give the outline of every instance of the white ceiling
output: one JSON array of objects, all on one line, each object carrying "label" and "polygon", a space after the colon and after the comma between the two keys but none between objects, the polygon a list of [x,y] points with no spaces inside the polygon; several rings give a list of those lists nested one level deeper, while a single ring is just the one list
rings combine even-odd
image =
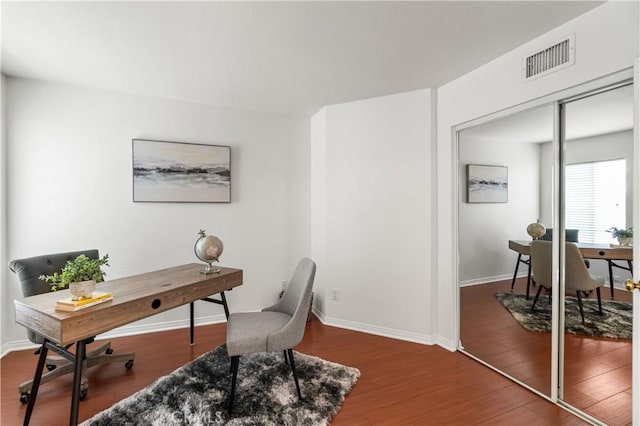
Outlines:
[{"label": "white ceiling", "polygon": [[99,89],[276,113],[307,115],[326,105],[442,85],[591,9],[603,2],[555,1],[508,1],[326,2],[2,2],[2,73],[9,75]]}]

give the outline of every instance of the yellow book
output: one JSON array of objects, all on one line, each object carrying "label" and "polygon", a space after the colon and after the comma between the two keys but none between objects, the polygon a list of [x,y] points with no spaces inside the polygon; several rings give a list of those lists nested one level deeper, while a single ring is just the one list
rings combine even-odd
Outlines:
[{"label": "yellow book", "polygon": [[112,299],[112,294],[108,292],[100,291],[94,291],[91,298],[82,298],[79,300],[73,300],[69,298],[62,299],[57,301],[57,304],[62,305],[66,305],[75,307],[82,306],[106,299]]},{"label": "yellow book", "polygon": [[76,306],[56,303],[55,310],[60,311],[69,311],[71,312],[81,310],[87,308],[109,301],[113,299],[113,297],[99,299],[87,304]]}]

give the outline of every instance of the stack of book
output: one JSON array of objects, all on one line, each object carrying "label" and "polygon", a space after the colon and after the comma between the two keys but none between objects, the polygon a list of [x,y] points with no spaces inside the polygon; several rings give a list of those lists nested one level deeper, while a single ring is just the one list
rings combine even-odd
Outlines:
[{"label": "stack of book", "polygon": [[83,298],[79,300],[73,300],[69,298],[58,300],[55,307],[55,310],[62,311],[75,311],[83,309],[102,303],[106,302],[113,299],[113,295],[111,293],[98,291],[94,291],[91,298]]}]

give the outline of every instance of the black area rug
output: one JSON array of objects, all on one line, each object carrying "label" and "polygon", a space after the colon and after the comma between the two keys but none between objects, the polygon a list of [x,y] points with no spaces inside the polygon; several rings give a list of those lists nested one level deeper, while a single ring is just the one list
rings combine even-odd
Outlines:
[{"label": "black area rug", "polygon": [[[567,332],[573,334],[616,339],[631,339],[632,329],[632,305],[626,302],[610,301],[602,300],[603,315],[599,316],[597,299],[583,299],[585,318],[585,324],[582,323],[577,299],[573,297],[566,297],[565,308],[565,327]],[[533,302],[533,297],[529,300],[522,294],[497,293],[495,296],[504,307],[508,309],[516,321],[526,329],[531,331],[550,332],[551,328],[551,307],[548,296],[541,296],[536,304],[535,311],[531,311],[531,306]]]},{"label": "black area rug", "polygon": [[83,423],[88,426],[109,425],[287,425],[325,425],[338,412],[344,399],[359,378],[359,370],[295,352],[296,367],[304,400],[299,402],[290,367],[284,363],[284,353],[260,353],[241,357],[233,413],[230,417],[227,407],[231,375],[230,362],[224,344],[173,372]]}]

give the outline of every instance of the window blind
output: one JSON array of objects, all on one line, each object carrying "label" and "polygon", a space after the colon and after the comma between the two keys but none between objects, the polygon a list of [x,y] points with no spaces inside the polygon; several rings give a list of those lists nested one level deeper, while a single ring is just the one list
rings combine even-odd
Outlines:
[{"label": "window blind", "polygon": [[612,243],[611,234],[605,231],[611,227],[626,228],[626,159],[567,165],[565,179],[565,223],[566,229],[579,229],[579,242],[600,243]]}]

